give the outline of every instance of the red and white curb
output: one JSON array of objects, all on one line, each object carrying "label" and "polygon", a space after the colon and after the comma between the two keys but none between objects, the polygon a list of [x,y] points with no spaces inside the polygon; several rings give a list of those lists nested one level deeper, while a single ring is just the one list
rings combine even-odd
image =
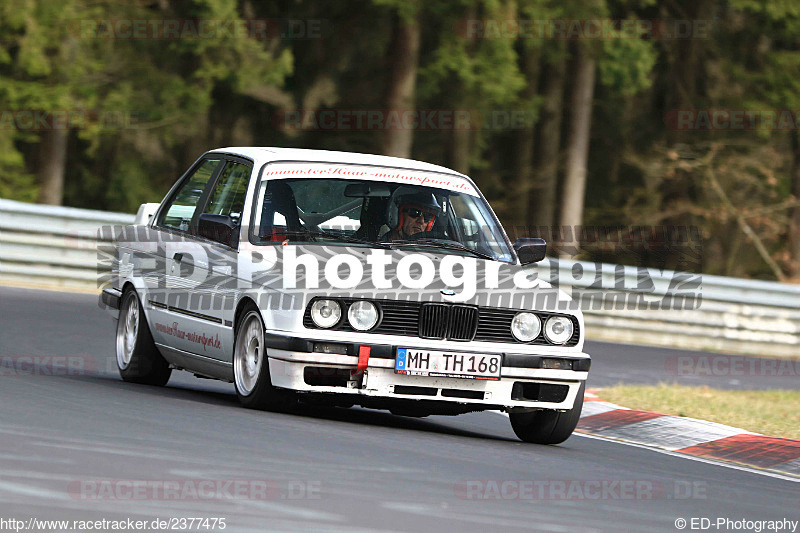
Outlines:
[{"label": "red and white curb", "polygon": [[791,476],[800,477],[800,440],[764,436],[721,424],[689,418],[630,409],[599,400],[594,392],[586,391],[581,418],[576,431],[683,454],[743,465]]}]

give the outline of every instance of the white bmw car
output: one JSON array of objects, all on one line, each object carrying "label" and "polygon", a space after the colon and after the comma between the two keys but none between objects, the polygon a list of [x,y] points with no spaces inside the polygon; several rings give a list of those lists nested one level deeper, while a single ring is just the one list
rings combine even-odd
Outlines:
[{"label": "white bmw car", "polygon": [[171,189],[161,204],[142,205],[134,225],[123,228],[117,237],[113,283],[101,293],[101,304],[117,319],[116,360],[124,381],[164,386],[175,369],[232,383],[243,406],[270,410],[297,401],[385,409],[404,416],[451,415],[488,409],[508,412],[514,432],[525,442],[559,444],[571,435],[579,419],[591,357],[583,352],[584,317],[565,295],[537,277],[536,263],[545,257],[545,241],[521,238],[512,244],[484,197],[470,178],[443,167],[405,159],[350,153],[293,149],[248,147],[218,149],[203,154]]}]

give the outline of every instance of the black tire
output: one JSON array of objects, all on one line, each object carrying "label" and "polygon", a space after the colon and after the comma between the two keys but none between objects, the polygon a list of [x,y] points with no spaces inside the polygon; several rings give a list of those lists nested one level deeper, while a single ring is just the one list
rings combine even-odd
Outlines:
[{"label": "black tire", "polygon": [[268,358],[264,338],[265,328],[260,314],[255,305],[247,305],[242,311],[236,325],[234,344],[233,364],[234,380],[237,396],[242,406],[246,408],[262,410],[285,410],[292,402],[292,395],[288,392],[272,386]]},{"label": "black tire", "polygon": [[171,375],[171,368],[158,350],[154,342],[137,292],[133,289],[127,289],[122,295],[116,335],[116,357],[118,369],[123,380],[127,382],[159,386],[166,385]]},{"label": "black tire", "polygon": [[564,412],[560,412],[552,410],[543,410],[524,413],[510,413],[509,416],[514,433],[524,442],[540,444],[558,444],[568,439],[571,435],[579,422],[584,398],[585,382],[583,382],[579,389],[575,404],[571,410]]}]

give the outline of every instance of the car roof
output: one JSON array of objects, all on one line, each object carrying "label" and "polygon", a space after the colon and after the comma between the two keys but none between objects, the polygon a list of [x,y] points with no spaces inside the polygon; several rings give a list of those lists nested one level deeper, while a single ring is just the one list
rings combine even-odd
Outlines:
[{"label": "car roof", "polygon": [[409,159],[379,155],[334,151],[308,149],[269,147],[228,147],[211,150],[210,153],[218,152],[241,156],[251,159],[258,165],[274,161],[302,161],[339,163],[369,165],[454,174],[466,177],[462,174],[446,167]]}]

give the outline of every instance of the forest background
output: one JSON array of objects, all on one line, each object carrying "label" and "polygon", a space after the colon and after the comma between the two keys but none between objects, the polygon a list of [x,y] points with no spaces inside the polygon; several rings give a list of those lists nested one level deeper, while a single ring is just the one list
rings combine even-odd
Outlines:
[{"label": "forest background", "polygon": [[545,236],[553,254],[581,259],[800,283],[800,3],[793,0],[447,0],[257,1],[253,0],[0,0],[0,198],[132,213],[143,202],[156,202],[203,151],[224,146],[284,146],[384,154],[438,163],[468,174],[478,183],[513,238]]}]

